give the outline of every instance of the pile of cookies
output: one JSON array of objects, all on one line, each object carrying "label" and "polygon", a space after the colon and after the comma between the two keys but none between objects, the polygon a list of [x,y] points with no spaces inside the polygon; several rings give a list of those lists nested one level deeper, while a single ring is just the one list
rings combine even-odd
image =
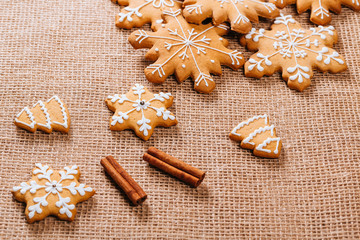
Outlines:
[{"label": "pile of cookies", "polygon": [[[200,93],[210,93],[216,86],[211,74],[221,75],[221,64],[236,70],[244,66],[245,76],[259,78],[281,71],[283,78],[291,89],[302,91],[308,87],[313,74],[313,68],[323,72],[337,73],[346,70],[347,66],[343,57],[337,52],[331,48],[337,41],[337,33],[333,26],[320,26],[316,28],[304,29],[292,16],[282,14],[277,7],[283,7],[293,1],[274,0],[274,3],[257,0],[189,0],[182,1],[174,0],[112,0],[121,5],[126,5],[116,17],[116,26],[127,29],[134,27],[140,27],[147,23],[151,23],[152,32],[137,30],[130,35],[129,42],[135,48],[150,48],[144,58],[154,62],[145,69],[145,76],[152,83],[162,83],[170,75],[174,74],[180,83],[190,77],[194,80],[194,88]],[[318,24],[326,24],[330,22],[329,8],[336,12],[340,12],[341,4],[332,0],[311,0],[298,2],[298,11],[302,12],[312,7],[311,21]],[[229,49],[227,40],[221,37],[229,32],[230,28],[226,22],[230,23],[231,29],[241,34],[240,43],[252,51],[258,51],[245,62],[242,54],[235,49]],[[252,28],[251,22],[258,22],[259,17],[276,19],[270,30]],[[360,9],[359,2],[354,0],[343,3],[356,10]],[[205,19],[212,18],[212,23],[202,24]]]},{"label": "pile of cookies", "polygon": [[[277,0],[268,1],[254,0],[112,0],[124,7],[116,18],[116,25],[121,28],[129,29],[150,23],[152,31],[137,30],[130,34],[129,42],[135,49],[148,48],[145,58],[154,62],[145,69],[145,76],[150,82],[161,83],[173,73],[180,83],[190,77],[194,80],[194,89],[201,93],[209,93],[215,89],[215,82],[210,74],[221,75],[221,64],[237,70],[244,66],[245,76],[258,78],[280,72],[290,88],[302,91],[309,86],[314,69],[324,72],[338,73],[347,69],[344,58],[331,47],[337,42],[337,33],[333,26],[320,26],[305,30],[292,16],[282,14],[279,9],[297,1]],[[31,180],[13,188],[13,194],[16,199],[27,204],[25,212],[29,223],[40,220],[49,215],[54,215],[64,220],[72,221],[76,213],[75,204],[88,199],[96,193],[93,189],[78,182],[80,171],[77,166],[69,166],[60,171],[54,171],[48,165],[36,164]],[[149,139],[157,126],[168,127],[176,125],[178,121],[169,110],[175,98],[169,93],[153,93],[140,84],[135,84],[128,93],[108,96],[105,101],[107,106],[114,114],[110,119],[110,129],[118,131],[132,129],[136,135],[145,141]],[[282,141],[276,134],[275,126],[270,124],[269,117],[266,114],[252,117],[236,126],[230,133],[230,139],[241,142],[240,147],[252,150],[254,155],[267,158],[278,158],[281,151]],[[39,130],[49,133],[56,131],[67,133],[70,127],[70,114],[64,102],[59,97],[55,96],[45,102],[39,101],[31,107],[25,107],[15,118],[14,125],[32,132]],[[199,186],[205,176],[204,172],[181,161],[151,146],[143,158],[148,163],[181,180],[193,187]],[[113,157],[109,156],[100,161],[106,171],[127,195],[133,204],[137,205],[146,200],[147,195]],[[310,20],[317,24],[328,24],[331,19],[329,8],[339,14],[342,3],[336,0],[308,0],[296,2],[299,13],[311,8],[312,12]],[[246,60],[238,50],[228,48],[229,43],[223,36],[231,30],[240,33],[240,44],[257,53]],[[270,30],[252,28],[251,22],[258,22],[258,16],[275,20]],[[355,10],[360,10],[359,0],[342,2]],[[208,18],[212,18],[212,23],[202,24]]]}]

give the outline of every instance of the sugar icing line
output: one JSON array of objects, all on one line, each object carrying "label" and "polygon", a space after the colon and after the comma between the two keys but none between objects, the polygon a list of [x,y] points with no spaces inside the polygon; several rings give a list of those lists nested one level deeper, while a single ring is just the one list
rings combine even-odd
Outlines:
[{"label": "sugar icing line", "polygon": [[265,124],[267,124],[268,120],[267,114],[263,114],[265,115],[260,115],[253,117],[246,121],[241,123],[233,129],[232,134],[239,136],[241,135],[237,133],[235,132],[239,130],[246,125],[248,125],[254,121],[259,119],[264,118],[265,120]]}]

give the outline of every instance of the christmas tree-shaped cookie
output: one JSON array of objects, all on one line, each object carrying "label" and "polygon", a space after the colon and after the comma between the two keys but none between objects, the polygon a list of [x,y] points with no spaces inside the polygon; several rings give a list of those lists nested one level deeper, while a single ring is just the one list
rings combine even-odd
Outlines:
[{"label": "christmas tree-shaped cookie", "polygon": [[282,144],[280,138],[276,136],[276,133],[274,125],[269,125],[269,120],[267,114],[253,117],[241,123],[232,130],[229,136],[232,140],[241,141],[241,147],[244,148],[253,150],[254,155],[261,157],[270,158],[278,158],[280,154]]},{"label": "christmas tree-shaped cookie", "polygon": [[35,132],[38,129],[50,134],[53,130],[62,132],[67,133],[70,127],[70,116],[68,110],[66,106],[57,96],[54,96],[47,101],[48,102],[39,101],[31,108],[25,107],[16,117],[14,122],[16,126],[27,130],[31,132]]}]

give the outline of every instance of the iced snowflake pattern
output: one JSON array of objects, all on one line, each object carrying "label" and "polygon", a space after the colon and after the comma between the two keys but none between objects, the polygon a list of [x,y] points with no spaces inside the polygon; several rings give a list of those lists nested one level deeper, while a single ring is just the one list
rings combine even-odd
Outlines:
[{"label": "iced snowflake pattern", "polygon": [[311,8],[311,15],[310,20],[316,24],[325,25],[331,22],[331,15],[329,9],[330,9],[334,12],[339,14],[341,11],[341,3],[356,11],[360,10],[360,0],[304,0],[300,1],[296,0],[271,0],[277,7],[282,8],[288,5],[296,3],[297,5],[298,12],[301,13]]},{"label": "iced snowflake pattern", "polygon": [[165,19],[168,23],[161,26],[155,33],[139,30],[133,33],[129,39],[130,43],[136,48],[148,48],[152,44],[152,48],[147,55],[152,55],[151,59],[158,59],[155,63],[150,65],[145,71],[147,79],[152,82],[162,83],[167,77],[175,72],[177,77],[180,82],[184,80],[190,75],[195,79],[195,89],[200,92],[209,93],[214,89],[215,85],[214,81],[209,72],[219,75],[221,71],[220,64],[226,65],[235,70],[241,67],[244,63],[242,54],[236,50],[227,49],[228,42],[224,39],[220,37],[220,34],[225,34],[230,28],[225,25],[214,26],[210,24],[197,26],[188,24],[182,16],[180,10],[170,11],[164,11]]},{"label": "iced snowflake pattern", "polygon": [[[95,193],[92,188],[79,183],[78,180],[80,175],[77,166],[65,167],[63,171],[53,171],[49,166],[38,163],[37,162],[36,167],[33,171],[33,178],[28,182],[22,182],[19,186],[13,187],[13,193],[18,201],[27,201],[28,221],[31,222],[43,219],[39,215],[43,213],[45,207],[48,213],[56,215],[62,219],[67,220],[72,220],[76,212],[75,207],[76,203],[83,201],[91,197]],[[49,196],[55,197],[58,200],[54,203],[48,201]],[[52,213],[51,209],[56,209],[56,211]]]},{"label": "iced snowflake pattern", "polygon": [[[176,9],[180,9],[182,2],[178,0],[128,0],[126,5],[129,5],[121,10],[117,17],[116,22],[118,27],[129,28],[135,27],[133,26],[140,27],[146,23],[150,22],[158,24],[162,23],[161,15],[163,10],[171,8]],[[134,17],[137,17],[138,19],[134,21]],[[119,5],[121,3],[118,1]]]},{"label": "iced snowflake pattern", "polygon": [[220,24],[229,19],[233,30],[242,33],[247,33],[251,30],[251,25],[250,21],[258,22],[258,15],[263,17],[272,19],[279,16],[279,11],[276,6],[272,3],[265,2],[257,0],[185,0],[184,3],[185,6],[184,15],[187,20],[191,22],[199,23],[206,19],[210,15],[212,15],[214,20],[215,25]]},{"label": "iced snowflake pattern", "polygon": [[[129,95],[122,94],[120,97],[117,93],[113,96],[108,96],[106,103],[110,108],[114,107],[116,111],[114,115],[111,119],[111,130],[121,130],[117,127],[122,126],[135,118],[129,120],[130,114],[134,112],[141,113],[140,119],[136,119],[137,128],[134,129],[138,136],[146,140],[151,136],[153,129],[156,125],[169,126],[176,125],[177,121],[175,117],[167,108],[167,107],[171,106],[173,98],[170,93],[165,93],[161,92],[158,94],[152,94],[143,86],[137,83],[131,90],[131,95],[135,95],[137,99],[133,99]],[[124,112],[119,109],[127,103],[131,103],[127,107],[131,109]],[[156,117],[158,123],[151,121],[151,117]],[[152,97],[150,98],[143,98],[145,94]]]},{"label": "iced snowflake pattern", "polygon": [[271,75],[276,69],[283,69],[283,78],[288,81],[289,87],[301,91],[310,85],[310,80],[313,74],[312,67],[314,66],[321,71],[339,72],[346,69],[346,65],[344,59],[334,50],[330,48],[337,39],[337,35],[335,29],[331,26],[325,27],[321,26],[308,30],[301,28],[300,24],[293,19],[291,15],[286,16],[282,14],[275,21],[271,31],[267,31],[263,29],[255,30],[254,28],[243,39],[251,50],[259,49],[259,52],[251,57],[245,65],[245,72],[246,76],[257,77],[265,75]]}]

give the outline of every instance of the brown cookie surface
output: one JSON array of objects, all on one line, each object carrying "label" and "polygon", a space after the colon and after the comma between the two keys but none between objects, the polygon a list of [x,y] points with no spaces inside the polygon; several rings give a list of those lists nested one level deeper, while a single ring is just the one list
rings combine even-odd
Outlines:
[{"label": "brown cookie surface", "polygon": [[356,11],[360,10],[360,0],[269,0],[272,2],[279,8],[283,8],[288,5],[292,4],[296,4],[298,13],[302,13],[311,8],[311,12],[310,19],[313,23],[321,25],[325,25],[331,22],[331,15],[330,10],[338,15],[341,11],[341,5],[344,5]]},{"label": "brown cookie surface", "polygon": [[161,24],[163,21],[161,15],[164,10],[175,9],[181,9],[182,1],[176,0],[112,0],[113,2],[126,7],[122,9],[120,13],[116,17],[116,26],[120,28],[130,29],[134,27],[140,27],[147,23],[156,24]]},{"label": "brown cookie surface", "polygon": [[279,16],[279,11],[273,3],[257,0],[225,0],[185,0],[184,5],[185,7],[183,13],[187,21],[199,24],[207,18],[212,18],[214,25],[218,25],[224,22],[230,22],[232,30],[244,34],[249,32],[252,26],[251,22],[258,22],[258,16],[272,19]]}]

